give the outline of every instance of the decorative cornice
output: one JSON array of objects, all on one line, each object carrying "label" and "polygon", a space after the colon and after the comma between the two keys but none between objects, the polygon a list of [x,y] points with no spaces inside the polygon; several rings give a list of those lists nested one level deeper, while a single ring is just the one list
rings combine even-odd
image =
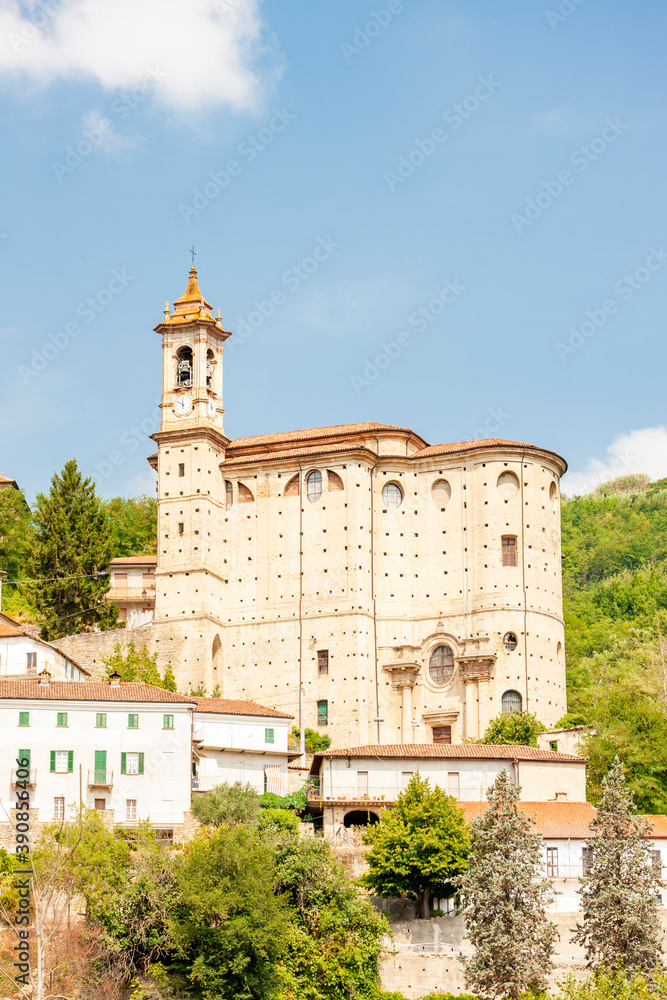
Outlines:
[{"label": "decorative cornice", "polygon": [[459,669],[464,682],[479,681],[489,681],[493,674],[493,670],[496,660],[495,654],[473,654],[456,657],[455,661]]},{"label": "decorative cornice", "polygon": [[393,688],[400,689],[405,687],[414,688],[420,673],[420,668],[419,664],[400,661],[384,665],[382,669],[391,675]]}]

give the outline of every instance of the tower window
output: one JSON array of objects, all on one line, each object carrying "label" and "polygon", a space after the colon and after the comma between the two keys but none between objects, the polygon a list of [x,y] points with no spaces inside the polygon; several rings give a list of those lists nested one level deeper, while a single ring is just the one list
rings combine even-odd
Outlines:
[{"label": "tower window", "polygon": [[504,693],[501,700],[501,710],[502,714],[507,714],[520,713],[522,710],[522,698],[519,692],[511,690]]},{"label": "tower window", "polygon": [[206,385],[208,389],[212,389],[213,385],[214,361],[214,356],[213,351],[209,349],[207,353],[206,364]]},{"label": "tower window", "polygon": [[518,642],[516,634],[512,632],[507,632],[503,638],[503,644],[506,651],[511,652],[517,648]]},{"label": "tower window", "polygon": [[329,650],[320,650],[317,652],[318,670],[318,674],[323,675],[327,675],[329,671]]},{"label": "tower window", "polygon": [[440,744],[451,745],[452,741],[452,727],[448,725],[441,726],[435,726],[432,730],[433,744]]},{"label": "tower window", "polygon": [[502,536],[502,565],[506,567],[517,567],[517,540],[516,536]]},{"label": "tower window", "polygon": [[184,533],[184,522],[179,522],[178,525],[178,533],[181,535],[185,534]]},{"label": "tower window", "polygon": [[318,726],[324,726],[328,725],[328,700],[321,700],[317,702],[317,722]]},{"label": "tower window", "polygon": [[433,650],[429,662],[429,675],[432,682],[439,686],[443,686],[451,681],[454,671],[454,659],[452,649],[448,646],[444,645],[440,645]]},{"label": "tower window", "polygon": [[227,511],[232,508],[234,501],[234,497],[233,484],[229,481],[225,481],[225,507]]},{"label": "tower window", "polygon": [[185,475],[185,464],[183,463],[179,463],[178,468],[178,473],[179,477],[184,477]]},{"label": "tower window", "polygon": [[307,494],[308,500],[312,503],[316,502],[321,498],[322,492],[322,475],[319,470],[315,470],[308,474],[306,481],[307,487]]},{"label": "tower window", "polygon": [[176,381],[177,387],[190,387],[193,383],[193,357],[192,350],[188,347],[183,347],[177,353],[177,376]]},{"label": "tower window", "polygon": [[388,508],[399,508],[403,499],[403,494],[399,485],[395,483],[388,483],[383,487],[382,496],[384,505]]}]

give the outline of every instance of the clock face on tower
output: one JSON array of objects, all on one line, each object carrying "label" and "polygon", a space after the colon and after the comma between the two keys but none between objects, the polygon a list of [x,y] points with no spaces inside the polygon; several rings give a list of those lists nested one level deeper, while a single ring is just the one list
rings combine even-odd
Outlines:
[{"label": "clock face on tower", "polygon": [[191,412],[193,405],[191,397],[187,395],[181,395],[175,401],[173,407],[174,413],[178,416],[185,416]]},{"label": "clock face on tower", "polygon": [[207,404],[207,412],[210,419],[213,420],[216,415],[216,409],[215,404],[213,400],[209,400]]}]

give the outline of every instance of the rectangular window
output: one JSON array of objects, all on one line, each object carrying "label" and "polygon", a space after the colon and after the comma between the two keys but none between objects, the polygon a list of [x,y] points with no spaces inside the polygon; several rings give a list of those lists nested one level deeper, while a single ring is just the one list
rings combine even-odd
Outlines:
[{"label": "rectangular window", "polygon": [[369,780],[368,781],[369,775],[368,771],[357,771],[357,793],[358,797],[368,796]]},{"label": "rectangular window", "polygon": [[183,463],[179,463],[178,466],[178,473],[179,477],[184,477],[185,475],[185,464]]},{"label": "rectangular window", "polygon": [[137,800],[133,799],[127,799],[126,802],[126,821],[137,821]]},{"label": "rectangular window", "polygon": [[549,745],[551,750],[555,752],[558,752],[558,742],[556,741],[550,741]]},{"label": "rectangular window", "polygon": [[651,853],[652,864],[655,871],[660,875],[662,870],[662,865],[661,850],[652,850]]},{"label": "rectangular window", "polygon": [[53,773],[73,773],[73,750],[52,750],[50,753],[50,771]]},{"label": "rectangular window", "polygon": [[121,755],[121,773],[129,775],[144,775],[144,753],[132,752],[123,752]]},{"label": "rectangular window", "polygon": [[106,768],[107,768],[107,751],[95,751],[94,758],[94,776],[95,784],[100,785],[106,784],[107,780]]},{"label": "rectangular window", "polygon": [[413,772],[404,771],[402,774],[402,790],[406,790],[409,784],[413,777]]},{"label": "rectangular window", "polygon": [[68,727],[68,712],[58,712],[57,715],[57,727]]},{"label": "rectangular window", "polygon": [[517,566],[517,540],[516,536],[502,536],[502,565],[508,567],[513,567]]},{"label": "rectangular window", "polygon": [[102,811],[106,809],[106,800],[103,798],[95,798],[94,803],[94,809]]},{"label": "rectangular window", "polygon": [[128,576],[127,572],[115,572],[113,575],[113,585],[120,589],[127,589],[128,583]]},{"label": "rectangular window", "polygon": [[274,744],[274,728],[265,728],[265,744]]},{"label": "rectangular window", "polygon": [[65,817],[65,800],[64,796],[58,796],[54,798],[54,820],[63,820]]},{"label": "rectangular window", "polygon": [[96,713],[96,728],[107,728],[107,713]]},{"label": "rectangular window", "polygon": [[453,797],[458,801],[460,797],[460,774],[457,772],[452,772],[447,775],[448,781],[448,794]]},{"label": "rectangular window", "polygon": [[19,712],[19,726],[29,726],[29,712]]},{"label": "rectangular window", "polygon": [[31,758],[31,753],[30,749],[19,749],[18,754],[18,759],[25,761],[27,760],[27,764],[24,765],[25,767],[30,768]]},{"label": "rectangular window", "polygon": [[131,712],[128,716],[128,728],[139,728],[139,715]]},{"label": "rectangular window", "polygon": [[547,877],[553,878],[558,876],[558,848],[554,847],[547,847],[546,851],[547,859]]},{"label": "rectangular window", "polygon": [[183,535],[184,533],[184,522],[179,522],[178,525],[178,531],[179,535]]},{"label": "rectangular window", "polygon": [[433,742],[435,744],[444,744],[451,745],[452,741],[452,726],[436,726],[432,728]]},{"label": "rectangular window", "polygon": [[582,850],[582,872],[584,876],[587,876],[593,862],[593,850],[589,847],[584,847]]},{"label": "rectangular window", "polygon": [[174,714],[164,714],[163,717],[163,729],[174,729]]},{"label": "rectangular window", "polygon": [[320,726],[324,726],[328,725],[328,700],[321,700],[317,702],[317,724]]},{"label": "rectangular window", "polygon": [[152,573],[143,573],[142,583],[144,588],[151,588],[155,586],[155,575]]},{"label": "rectangular window", "polygon": [[317,652],[318,670],[318,675],[327,675],[329,671],[329,650],[320,650]]},{"label": "rectangular window", "polygon": [[37,652],[29,652],[26,654],[27,658],[27,673],[36,673],[37,665]]}]

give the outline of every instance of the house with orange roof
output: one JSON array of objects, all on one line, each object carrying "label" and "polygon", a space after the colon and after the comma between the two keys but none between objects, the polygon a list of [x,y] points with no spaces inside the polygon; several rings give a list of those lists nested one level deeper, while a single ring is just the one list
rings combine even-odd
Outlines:
[{"label": "house with orange roof", "polygon": [[153,620],[155,603],[155,571],[158,557],[151,555],[137,555],[126,557],[117,557],[111,560],[109,565],[110,587],[105,599],[119,608],[119,621],[124,622],[130,628],[143,625]]},{"label": "house with orange roof", "polygon": [[35,677],[44,669],[48,670],[55,679],[65,681],[84,681],[90,676],[89,672],[71,657],[59,649],[57,645],[41,639],[34,628],[29,628],[15,621],[5,614],[0,614],[0,679],[19,679],[25,677]]}]

